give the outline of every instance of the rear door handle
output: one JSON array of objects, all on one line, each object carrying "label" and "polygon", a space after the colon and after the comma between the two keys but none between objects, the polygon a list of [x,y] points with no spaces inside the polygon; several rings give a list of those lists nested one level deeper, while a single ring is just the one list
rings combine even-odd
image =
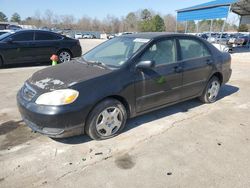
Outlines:
[{"label": "rear door handle", "polygon": [[206,61],[207,65],[212,65],[213,61],[214,60],[208,59]]},{"label": "rear door handle", "polygon": [[181,73],[183,70],[184,69],[180,66],[175,66],[174,69],[176,73]]}]

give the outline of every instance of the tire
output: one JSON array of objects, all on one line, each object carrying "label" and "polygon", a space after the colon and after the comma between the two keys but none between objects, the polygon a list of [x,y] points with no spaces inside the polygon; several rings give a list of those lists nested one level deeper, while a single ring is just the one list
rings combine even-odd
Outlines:
[{"label": "tire", "polygon": [[203,93],[199,98],[202,102],[207,103],[214,103],[216,101],[220,90],[221,84],[220,80],[217,78],[219,77],[213,76],[209,81],[207,84],[206,88],[204,89]]},{"label": "tire", "polygon": [[3,66],[3,61],[1,55],[0,57],[0,68],[4,67]]},{"label": "tire", "polygon": [[86,122],[85,131],[89,137],[95,140],[102,140],[114,137],[121,133],[121,132],[125,126],[127,118],[127,112],[125,108],[122,103],[115,99],[110,98],[110,99],[103,100],[103,101],[96,105],[89,115]]},{"label": "tire", "polygon": [[71,52],[67,50],[60,50],[58,53],[59,64],[60,63],[62,63],[70,61],[72,57]]}]

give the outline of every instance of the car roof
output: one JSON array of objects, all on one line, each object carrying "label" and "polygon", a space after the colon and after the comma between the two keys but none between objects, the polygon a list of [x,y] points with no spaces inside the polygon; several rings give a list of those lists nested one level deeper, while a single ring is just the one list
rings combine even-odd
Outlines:
[{"label": "car roof", "polygon": [[153,39],[164,37],[171,37],[178,36],[180,37],[185,36],[189,36],[189,37],[191,36],[195,38],[199,38],[193,35],[188,34],[184,34],[173,33],[163,32],[144,32],[142,33],[137,33],[125,35],[120,36],[123,37],[127,37],[138,38]]},{"label": "car roof", "polygon": [[44,32],[48,33],[59,34],[51,31],[50,31],[35,29],[22,29],[20,30],[15,30],[14,33],[24,32],[28,31],[29,32],[33,32],[31,31],[36,32]]}]

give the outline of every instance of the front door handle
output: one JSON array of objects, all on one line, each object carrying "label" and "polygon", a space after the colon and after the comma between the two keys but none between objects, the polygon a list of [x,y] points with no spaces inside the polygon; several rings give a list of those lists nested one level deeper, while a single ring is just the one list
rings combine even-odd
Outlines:
[{"label": "front door handle", "polygon": [[184,69],[180,66],[175,66],[174,69],[176,73],[181,73],[183,70]]}]

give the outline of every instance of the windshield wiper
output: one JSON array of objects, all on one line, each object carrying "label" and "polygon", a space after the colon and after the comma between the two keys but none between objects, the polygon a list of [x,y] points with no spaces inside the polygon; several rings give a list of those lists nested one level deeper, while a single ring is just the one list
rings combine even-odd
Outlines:
[{"label": "windshield wiper", "polygon": [[87,61],[88,63],[96,65],[106,69],[109,69],[109,65],[108,67],[105,63],[98,61]]}]

